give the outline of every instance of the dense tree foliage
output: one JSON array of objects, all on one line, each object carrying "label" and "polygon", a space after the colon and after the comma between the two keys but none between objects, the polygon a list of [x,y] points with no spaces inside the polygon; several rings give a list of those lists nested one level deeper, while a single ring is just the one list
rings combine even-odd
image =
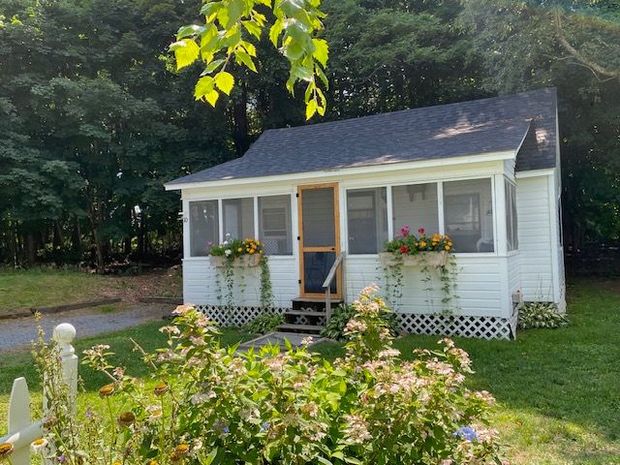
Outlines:
[{"label": "dense tree foliage", "polygon": [[[0,0],[0,261],[16,264],[89,261],[100,266],[116,257],[146,258],[180,250],[179,196],[162,191],[165,180],[239,156],[264,129],[304,123],[307,108],[304,101],[305,85],[298,82],[295,97],[288,94],[285,84],[290,78],[290,60],[274,47],[265,30],[259,39],[251,35],[256,54],[252,59],[258,74],[232,60],[226,69],[235,80],[229,96],[220,91],[216,107],[195,101],[195,82],[205,62],[177,71],[174,56],[168,50],[182,24],[206,25],[196,14],[203,3],[199,0]],[[323,0],[321,8],[327,13],[321,38],[329,43],[327,110],[321,121],[462,100],[547,86],[559,87],[563,167],[566,242],[579,246],[588,240],[617,239],[620,231],[620,52],[619,7],[613,0],[518,1],[502,0]]]}]

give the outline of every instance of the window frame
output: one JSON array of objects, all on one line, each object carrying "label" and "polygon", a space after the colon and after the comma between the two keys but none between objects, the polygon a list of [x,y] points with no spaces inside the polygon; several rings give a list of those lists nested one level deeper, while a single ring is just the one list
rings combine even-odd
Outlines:
[{"label": "window frame", "polygon": [[[389,224],[391,219],[390,215],[391,209],[391,187],[383,185],[377,185],[379,186],[365,187],[357,187],[345,188],[343,197],[345,217],[344,220],[344,225],[345,229],[343,237],[345,238],[345,249],[348,255],[357,257],[366,256],[375,256],[383,250],[379,250],[375,253],[351,253],[349,245],[349,194],[351,193],[355,194],[357,192],[358,196],[362,191],[372,191],[378,189],[385,189],[386,202],[385,209],[386,214],[384,220],[386,224],[387,240],[390,240],[390,231],[391,229]],[[379,206],[374,195],[372,198],[373,204],[373,208],[376,213]]]},{"label": "window frame", "polygon": [[[518,223],[518,209],[516,196],[517,194],[517,187],[515,182],[505,176],[504,179],[504,191],[505,209],[504,216],[506,223],[506,233],[505,237],[507,254],[511,255],[519,252]],[[514,245],[511,249],[509,245],[514,239]],[[509,240],[509,232],[513,236]],[[508,221],[510,221],[510,229]],[[514,210],[514,217],[512,214]]]},{"label": "window frame", "polygon": [[289,196],[291,221],[290,230],[290,236],[292,253],[285,255],[268,255],[270,260],[286,259],[290,259],[297,256],[297,251],[295,245],[296,202],[295,193],[290,190],[274,190],[259,194],[244,195],[243,193],[232,193],[224,195],[214,196],[190,196],[182,198],[183,208],[183,221],[185,226],[183,233],[184,238],[183,245],[183,260],[191,261],[208,259],[209,255],[203,256],[191,256],[191,229],[190,204],[196,202],[216,201],[218,206],[218,223],[219,239],[220,243],[225,240],[224,236],[223,203],[226,200],[244,199],[248,198],[253,200],[253,224],[255,237],[259,238],[259,222],[258,199],[262,197],[285,196]]},{"label": "window frame", "polygon": [[[437,205],[438,211],[439,233],[444,235],[445,231],[444,204],[444,191],[443,186],[444,182],[479,180],[490,180],[491,198],[491,203],[493,215],[493,252],[458,252],[454,253],[454,257],[467,257],[471,258],[482,257],[496,257],[500,255],[499,249],[498,226],[497,228],[498,217],[496,183],[496,175],[491,173],[483,175],[459,176],[447,178],[441,178],[406,181],[402,180],[397,180],[389,182],[362,182],[342,183],[343,200],[346,213],[346,207],[347,191],[352,190],[366,189],[386,187],[388,222],[388,241],[392,240],[398,232],[393,230],[393,202],[392,191],[394,187],[421,184],[431,184],[433,183],[437,185]],[[348,239],[342,243],[349,257],[358,257],[362,258],[376,257],[378,254],[349,254],[348,247]],[[343,227],[344,237],[348,238],[348,217],[341,222],[341,227]]]}]

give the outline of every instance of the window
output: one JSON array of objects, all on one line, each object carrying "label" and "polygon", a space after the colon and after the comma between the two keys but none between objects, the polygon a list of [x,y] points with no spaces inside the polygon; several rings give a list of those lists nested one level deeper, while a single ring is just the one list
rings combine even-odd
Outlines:
[{"label": "window", "polygon": [[388,240],[387,221],[387,204],[386,187],[381,188],[361,189],[347,191],[348,249],[349,254],[375,254],[383,250],[384,243]]},{"label": "window", "polygon": [[505,195],[506,217],[507,243],[507,251],[518,250],[518,239],[516,201],[516,190],[515,185],[506,180],[505,181]]},{"label": "window", "polygon": [[258,197],[259,224],[259,240],[263,243],[266,255],[292,255],[291,208],[291,200],[289,195]]},{"label": "window", "polygon": [[423,228],[429,233],[435,233],[439,231],[438,209],[437,186],[436,182],[435,183],[421,184],[399,186],[392,188],[393,220],[393,231],[396,236],[404,225],[408,225],[413,233],[417,234],[418,229]]},{"label": "window", "polygon": [[254,202],[253,198],[244,198],[240,199],[227,199],[222,201],[224,235],[234,239],[242,239],[255,237],[254,228]]},{"label": "window", "polygon": [[219,225],[218,204],[217,200],[211,200],[207,201],[189,202],[190,249],[190,256],[194,257],[207,256],[212,245],[219,243]]},{"label": "window", "polygon": [[445,231],[453,240],[455,252],[494,252],[493,217],[492,195],[490,178],[473,180],[444,182],[443,186],[444,194],[444,211]]}]

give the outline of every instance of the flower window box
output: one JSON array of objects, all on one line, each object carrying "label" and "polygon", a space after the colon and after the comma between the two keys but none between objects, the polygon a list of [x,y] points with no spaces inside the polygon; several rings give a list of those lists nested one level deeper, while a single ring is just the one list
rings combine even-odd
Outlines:
[{"label": "flower window box", "polygon": [[229,261],[231,266],[235,268],[251,268],[258,267],[260,262],[261,255],[257,254],[252,255],[244,255],[235,257],[231,259],[224,256],[210,256],[210,261],[212,265],[218,268],[222,268],[226,266]]},{"label": "flower window box", "polygon": [[397,266],[402,258],[402,265],[410,267],[420,267],[426,265],[433,267],[444,267],[448,264],[449,256],[449,252],[445,251],[428,251],[426,252],[420,252],[414,255],[407,255],[389,252],[383,252],[379,254],[379,258],[382,265],[387,266]]}]

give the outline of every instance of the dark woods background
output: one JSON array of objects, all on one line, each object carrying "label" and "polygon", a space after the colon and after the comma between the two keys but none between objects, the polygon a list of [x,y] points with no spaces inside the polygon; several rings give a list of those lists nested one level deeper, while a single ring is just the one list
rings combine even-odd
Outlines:
[{"label": "dark woods background", "polygon": [[[40,264],[85,264],[103,269],[110,263],[128,261],[168,263],[180,258],[181,234],[179,195],[162,191],[164,181],[240,156],[264,129],[303,124],[303,102],[286,94],[287,64],[266,41],[259,46],[259,75],[236,74],[239,82],[230,98],[214,108],[193,102],[193,87],[199,68],[175,75],[167,48],[179,26],[195,20],[200,0],[0,0],[0,263],[21,266]],[[563,164],[564,239],[568,251],[597,250],[613,266],[619,260],[608,260],[620,235],[620,77],[613,77],[620,55],[608,51],[620,42],[619,29],[608,26],[619,18],[616,2],[588,2],[589,16],[573,20],[567,10],[562,13],[564,34],[613,73],[605,76],[572,59],[561,46],[550,2],[382,0],[325,0],[326,36],[330,44],[330,112],[322,121],[463,100],[556,85],[560,98],[560,127]]]}]

